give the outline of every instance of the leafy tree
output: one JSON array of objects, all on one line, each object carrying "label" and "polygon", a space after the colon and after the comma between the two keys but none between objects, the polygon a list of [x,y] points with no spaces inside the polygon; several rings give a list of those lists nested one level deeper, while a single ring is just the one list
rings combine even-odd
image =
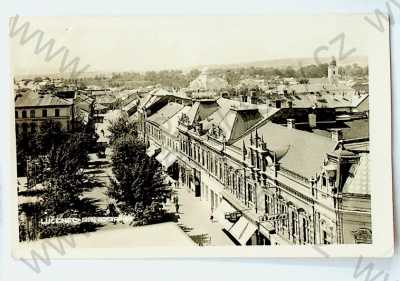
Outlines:
[{"label": "leafy tree", "polygon": [[113,146],[113,154],[112,158],[113,164],[113,170],[115,177],[112,181],[112,185],[108,192],[109,196],[115,199],[120,209],[124,212],[134,215],[138,224],[146,224],[160,222],[164,217],[165,213],[163,209],[163,204],[171,191],[168,185],[165,184],[161,166],[154,158],[147,157],[145,150],[145,145],[137,140],[138,139],[128,134],[115,140]]},{"label": "leafy tree", "polygon": [[109,138],[110,140],[110,144],[114,143],[117,138],[123,137],[127,135],[131,135],[137,137],[138,134],[136,128],[136,124],[132,122],[128,122],[128,120],[124,117],[120,117],[115,121],[111,122],[111,124],[109,128],[108,128],[111,134]]},{"label": "leafy tree", "polygon": [[65,140],[67,136],[66,132],[62,129],[60,123],[54,121],[50,119],[43,122],[40,126],[40,130],[36,133],[38,140],[39,149],[41,154],[45,154],[51,149],[55,146],[56,147],[60,146]]},{"label": "leafy tree", "polygon": [[91,184],[90,180],[83,170],[87,166],[88,160],[88,152],[85,146],[85,142],[83,134],[76,134],[76,135],[69,137],[63,144],[58,147],[53,146],[47,155],[47,166],[44,175],[46,186],[47,187],[43,197],[46,211],[52,214],[61,214],[79,209],[81,201],[80,197],[83,191],[89,188]]},{"label": "leafy tree", "polygon": [[288,66],[285,70],[284,75],[287,77],[296,77],[297,75],[296,71],[292,68],[294,67]]}]

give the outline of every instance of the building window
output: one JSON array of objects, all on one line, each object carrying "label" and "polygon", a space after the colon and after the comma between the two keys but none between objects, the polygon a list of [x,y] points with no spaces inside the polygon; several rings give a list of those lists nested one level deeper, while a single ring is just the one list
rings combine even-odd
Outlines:
[{"label": "building window", "polygon": [[24,109],[22,112],[22,118],[27,118],[27,113]]},{"label": "building window", "polygon": [[270,213],[270,205],[269,196],[267,195],[265,195],[265,213],[268,214]]},{"label": "building window", "polygon": [[328,236],[326,231],[323,231],[323,244],[330,244],[330,242],[328,240]]},{"label": "building window", "polygon": [[47,117],[47,111],[48,110],[44,109],[42,111],[42,117]]},{"label": "building window", "polygon": [[17,120],[18,116],[18,111],[15,111],[15,117]]},{"label": "building window", "polygon": [[253,202],[253,189],[251,184],[248,184],[248,193],[247,191],[248,195],[247,193],[248,200],[249,202]]},{"label": "building window", "polygon": [[291,215],[291,219],[292,217],[291,224],[292,229],[291,230],[293,239],[295,237],[296,231],[295,215],[295,214],[292,210]]},{"label": "building window", "polygon": [[307,225],[306,220],[307,219],[303,218],[303,224],[302,222],[303,228],[303,239],[306,244],[307,242]]},{"label": "building window", "polygon": [[31,110],[30,112],[30,116],[31,118],[35,118],[35,110]]},{"label": "building window", "polygon": [[[281,205],[281,213],[286,213],[286,206],[285,205]],[[288,222],[285,218],[283,221],[283,226],[286,227],[287,227],[288,223]]]}]

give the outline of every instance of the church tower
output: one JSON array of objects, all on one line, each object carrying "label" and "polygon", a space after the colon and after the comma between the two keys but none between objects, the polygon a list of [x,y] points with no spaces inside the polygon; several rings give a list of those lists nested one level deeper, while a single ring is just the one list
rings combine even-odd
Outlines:
[{"label": "church tower", "polygon": [[331,62],[330,63],[328,67],[328,79],[331,84],[335,84],[337,81],[338,72],[337,65],[335,57],[333,57]]}]

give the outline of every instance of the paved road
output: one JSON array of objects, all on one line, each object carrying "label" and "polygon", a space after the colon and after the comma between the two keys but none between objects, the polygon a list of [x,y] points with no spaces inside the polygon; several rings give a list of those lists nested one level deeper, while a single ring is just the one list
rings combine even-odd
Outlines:
[{"label": "paved road", "polygon": [[83,196],[97,201],[96,204],[99,209],[105,210],[107,208],[109,201],[109,197],[105,194],[110,184],[109,176],[112,175],[112,171],[111,164],[110,160],[103,158],[98,158],[97,154],[92,153],[94,154],[89,154],[89,168],[84,171],[93,177],[97,182],[94,188],[89,191],[83,193]]},{"label": "paved road", "polygon": [[[210,213],[208,205],[205,201],[201,201],[198,197],[194,197],[194,194],[185,188],[180,188],[175,190],[179,199],[179,217],[178,224],[191,236],[205,236],[210,239],[208,243],[204,243],[208,246],[220,246],[235,245],[230,239],[222,230],[222,226],[215,221],[213,223],[210,219]],[[168,210],[175,213],[175,207],[172,202],[167,205]]]}]

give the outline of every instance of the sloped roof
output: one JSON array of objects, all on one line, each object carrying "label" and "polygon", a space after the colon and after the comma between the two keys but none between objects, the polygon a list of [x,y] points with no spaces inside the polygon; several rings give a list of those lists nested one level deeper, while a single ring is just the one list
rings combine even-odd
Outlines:
[{"label": "sloped roof", "polygon": [[235,101],[224,98],[220,98],[216,101],[219,107],[217,111],[216,111],[204,120],[202,121],[204,130],[205,129],[207,129],[211,128],[212,124],[217,125],[219,125],[221,122],[225,117],[229,111],[232,106],[240,106],[240,102],[239,101]]},{"label": "sloped roof", "polygon": [[345,92],[340,94],[324,93],[320,95],[312,94],[296,94],[292,96],[285,96],[286,99],[292,101],[292,107],[297,108],[307,108],[315,106],[320,107],[336,108],[347,107],[356,107],[364,100],[369,96],[365,94],[358,95],[351,92]]},{"label": "sloped roof", "polygon": [[203,120],[207,118],[214,113],[219,109],[219,105],[212,99],[208,100],[204,100],[196,101],[192,106],[187,115],[189,119],[189,124],[192,124],[194,121],[199,120]]},{"label": "sloped roof", "polygon": [[242,104],[238,101],[228,100],[230,99],[221,98],[217,100],[219,109],[203,121],[203,128],[208,130],[214,125],[216,125],[222,129],[227,141],[234,141],[239,138],[256,124],[262,120],[269,117],[280,109],[275,109],[265,106],[258,106],[246,104],[247,105]]},{"label": "sloped roof", "polygon": [[[273,151],[280,151],[289,148],[288,152],[283,156],[279,162],[282,167],[308,178],[312,177],[320,168],[327,153],[333,151],[337,143],[328,138],[311,133],[295,129],[291,129],[271,122],[269,122],[259,128],[258,129],[258,135],[263,137],[264,140],[267,144],[267,148]],[[244,139],[245,145],[250,145],[250,132],[245,137],[234,143],[235,147],[242,149],[242,144]]]},{"label": "sloped roof", "polygon": [[283,90],[287,90],[289,93],[293,91],[298,94],[304,93],[315,92],[327,92],[325,91],[331,92],[329,91],[338,92],[352,92],[355,90],[345,84],[341,83],[330,83],[325,77],[325,79],[320,77],[318,81],[313,80],[312,82],[318,82],[316,83],[311,83],[311,80],[310,82],[306,84],[282,85],[278,86],[279,89],[283,91]]},{"label": "sloped roof", "polygon": [[33,107],[56,106],[66,106],[71,105],[74,103],[72,99],[65,99],[51,94],[47,94],[41,95],[35,92],[31,91],[25,93],[21,95],[17,95],[15,102],[15,107]]},{"label": "sloped roof", "polygon": [[155,123],[159,125],[161,125],[173,116],[185,106],[182,105],[174,102],[170,102],[152,115],[148,118],[149,121]]},{"label": "sloped roof", "polygon": [[147,94],[145,97],[140,100],[140,105],[144,107],[146,109],[150,107],[161,99],[161,97],[160,96],[150,95],[152,94]]},{"label": "sloped roof", "polygon": [[161,128],[165,131],[174,136],[178,136],[179,131],[178,130],[178,122],[182,114],[187,114],[191,108],[190,106],[185,106],[169,119],[161,125]]},{"label": "sloped roof", "polygon": [[257,123],[263,118],[258,109],[239,110],[231,108],[218,125],[223,131],[227,141],[233,141],[240,137],[253,126]]},{"label": "sloped roof", "polygon": [[116,101],[117,99],[114,95],[106,94],[104,95],[100,95],[96,96],[96,102],[102,104],[110,104]]},{"label": "sloped roof", "polygon": [[172,93],[164,89],[157,89],[153,91],[152,94],[155,95],[160,96],[164,96],[171,95]]},{"label": "sloped roof", "polygon": [[228,87],[228,84],[226,80],[222,78],[218,77],[213,77],[209,75],[208,71],[203,71],[197,78],[190,83],[189,88],[193,90],[217,90],[222,89]]},{"label": "sloped roof", "polygon": [[135,107],[136,105],[137,107],[137,100],[135,99],[133,100],[129,103],[123,107],[123,110],[128,111]]},{"label": "sloped roof", "polygon": [[358,164],[352,164],[355,165],[352,170],[354,170],[351,176],[348,177],[342,191],[343,193],[356,194],[371,194],[369,183],[369,154],[361,154],[360,160]]},{"label": "sloped roof", "polygon": [[[369,120],[367,119],[360,119],[356,120],[342,121],[337,121],[334,127],[333,128],[341,129],[343,134],[343,138],[345,139],[349,139],[364,138],[369,137]],[[331,137],[332,133],[328,130],[332,128],[333,127],[329,127],[326,129],[317,129],[319,128],[313,129],[314,134],[315,133],[326,137]]]}]

